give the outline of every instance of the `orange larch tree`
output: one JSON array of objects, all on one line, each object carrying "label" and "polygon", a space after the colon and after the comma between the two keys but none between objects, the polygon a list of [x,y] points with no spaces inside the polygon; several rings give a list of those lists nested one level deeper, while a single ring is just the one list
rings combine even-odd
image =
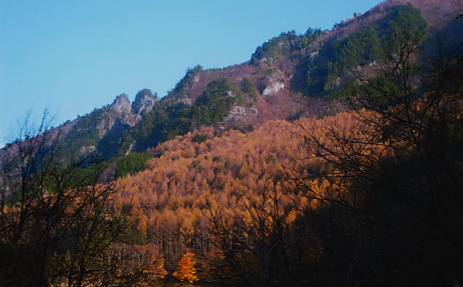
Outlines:
[{"label": "orange larch tree", "polygon": [[190,283],[192,283],[197,280],[197,276],[195,275],[196,271],[194,267],[195,262],[194,259],[194,254],[190,253],[186,253],[178,263],[178,265],[179,265],[177,269],[173,274],[173,276],[183,282],[183,281],[187,281]]}]

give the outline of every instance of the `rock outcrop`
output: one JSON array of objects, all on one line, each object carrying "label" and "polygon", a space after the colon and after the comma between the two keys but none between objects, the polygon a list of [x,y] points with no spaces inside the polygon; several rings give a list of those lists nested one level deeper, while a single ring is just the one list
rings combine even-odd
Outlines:
[{"label": "rock outcrop", "polygon": [[153,95],[150,90],[145,89],[138,92],[135,98],[135,100],[132,104],[132,107],[133,113],[138,114],[142,114],[140,113],[144,112],[146,113],[151,111],[158,100],[156,95]]},{"label": "rock outcrop", "polygon": [[245,107],[237,105],[237,106],[232,107],[231,111],[223,121],[224,123],[237,122],[244,121],[247,115],[247,111]]},{"label": "rock outcrop", "polygon": [[[123,94],[117,96],[113,103],[104,108],[104,112],[105,116],[98,122],[97,127],[98,132],[101,138],[105,134],[110,130],[115,129],[123,129],[125,124],[132,127],[141,120],[140,116],[132,113],[132,107],[127,95]],[[116,122],[118,124],[115,126]]]},{"label": "rock outcrop", "polygon": [[281,90],[285,88],[285,86],[283,82],[273,79],[271,79],[269,85],[267,85],[263,91],[262,96],[264,97],[274,95],[277,93]]},{"label": "rock outcrop", "polygon": [[122,94],[118,96],[117,96],[113,103],[110,105],[110,109],[112,113],[113,112],[118,116],[123,117],[131,114],[132,112],[132,108],[130,102],[126,94]]}]

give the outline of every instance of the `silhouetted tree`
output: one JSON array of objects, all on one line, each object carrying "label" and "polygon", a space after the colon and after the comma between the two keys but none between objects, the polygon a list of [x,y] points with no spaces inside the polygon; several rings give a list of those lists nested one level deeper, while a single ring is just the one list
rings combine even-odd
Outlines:
[{"label": "silhouetted tree", "polygon": [[[307,211],[321,241],[326,242],[323,267],[332,273],[330,281],[332,285],[421,286],[462,284],[461,271],[463,267],[463,232],[463,182],[461,177],[463,154],[461,148],[463,123],[461,117],[463,106],[462,98],[463,86],[461,80],[463,68],[462,44],[453,38],[442,39],[441,34],[429,41],[435,48],[418,53],[417,45],[421,37],[406,37],[397,29],[393,45],[386,47],[388,52],[372,77],[358,73],[356,93],[346,99],[352,108],[351,114],[358,124],[344,130],[333,124],[324,127],[324,138],[309,126],[301,125],[305,130],[305,140],[309,154],[325,162],[324,169],[316,170],[306,166],[298,179],[300,190],[304,190],[308,199],[319,201],[319,209]],[[308,182],[306,178],[321,178],[318,182]]]},{"label": "silhouetted tree", "polygon": [[12,286],[49,286],[53,285],[68,286],[103,286],[122,285],[129,278],[123,278],[119,269],[123,260],[122,256],[110,255],[110,249],[113,243],[123,240],[128,224],[126,218],[114,216],[108,206],[115,191],[112,184],[101,184],[102,165],[89,166],[91,162],[84,160],[71,166],[64,166],[60,160],[59,140],[62,136],[60,129],[49,129],[47,113],[45,112],[39,127],[34,129],[28,118],[19,129],[19,136],[7,149],[2,151],[1,165],[0,250],[0,283]]}]

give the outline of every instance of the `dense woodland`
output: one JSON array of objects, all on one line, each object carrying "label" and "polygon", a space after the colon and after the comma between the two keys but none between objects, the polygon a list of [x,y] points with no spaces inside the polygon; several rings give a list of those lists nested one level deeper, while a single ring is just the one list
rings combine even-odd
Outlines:
[{"label": "dense woodland", "polygon": [[[132,125],[133,115],[102,136],[101,120],[114,111],[109,106],[82,117],[65,131],[48,130],[45,119],[39,129],[32,131],[26,122],[21,130],[22,140],[10,145],[15,151],[3,154],[1,191],[0,242],[0,286],[171,286],[176,285],[245,286],[459,286],[463,284],[463,164],[462,135],[463,51],[461,15],[457,15],[441,28],[429,27],[419,11],[410,4],[388,7],[385,17],[367,23],[368,12],[334,28],[351,27],[352,21],[367,22],[352,33],[333,39],[326,30],[310,29],[303,35],[283,33],[257,48],[251,59],[252,70],[267,67],[268,74],[274,73],[270,65],[285,57],[301,60],[294,67],[294,89],[308,97],[323,98],[323,104],[306,108],[324,110],[307,117],[269,121],[259,127],[220,126],[235,105],[254,107],[262,95],[255,74],[235,79],[221,75],[212,78],[191,104],[189,90],[203,71],[200,66],[188,70],[186,75],[168,95]],[[94,146],[94,150],[82,154],[82,146]],[[149,89],[140,94],[155,97]]]}]

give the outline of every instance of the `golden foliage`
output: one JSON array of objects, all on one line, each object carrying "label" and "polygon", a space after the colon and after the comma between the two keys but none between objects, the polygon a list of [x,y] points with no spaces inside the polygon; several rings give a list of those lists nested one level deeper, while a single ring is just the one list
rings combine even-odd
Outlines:
[{"label": "golden foliage", "polygon": [[173,274],[174,277],[181,281],[186,281],[190,283],[192,283],[197,280],[197,278],[195,274],[196,273],[196,269],[194,267],[195,262],[194,259],[194,254],[190,253],[186,253],[178,263],[178,265],[179,265],[177,269]]}]

